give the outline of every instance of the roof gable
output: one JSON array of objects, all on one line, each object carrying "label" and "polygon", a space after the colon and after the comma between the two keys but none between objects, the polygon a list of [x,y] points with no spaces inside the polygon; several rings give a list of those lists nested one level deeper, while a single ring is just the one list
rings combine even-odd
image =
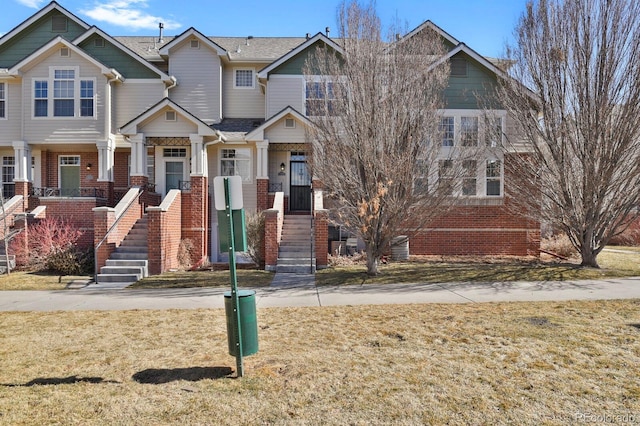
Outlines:
[{"label": "roof gable", "polygon": [[226,50],[198,31],[195,28],[191,27],[179,35],[174,38],[159,49],[159,54],[162,56],[169,56],[171,49],[175,48],[185,41],[192,39],[196,39],[215,52],[219,55],[224,55],[228,52]]},{"label": "roof gable", "polygon": [[0,39],[0,68],[9,68],[16,64],[52,39],[58,37],[72,40],[88,29],[90,26],[55,2],[51,3],[14,28]]},{"label": "roof gable", "polygon": [[309,119],[305,116],[290,106],[288,106],[279,112],[275,114],[270,118],[263,123],[258,127],[249,133],[245,136],[245,140],[250,141],[259,141],[264,140],[264,131],[279,121],[283,118],[290,115],[297,121],[305,125],[310,125],[311,123]]},{"label": "roof gable", "polygon": [[[97,27],[93,26],[82,35],[72,42],[91,55],[112,68],[116,68],[126,78],[160,78],[166,82],[173,82],[170,76],[160,70],[127,47]],[[95,42],[102,38],[104,42],[102,47],[98,47]]]},{"label": "roof gable", "polygon": [[451,50],[461,43],[460,41],[429,20],[427,20],[417,27],[402,37],[402,39],[406,39],[411,38],[418,34],[426,29],[433,31],[440,36],[443,40],[448,49]]},{"label": "roof gable", "polygon": [[57,37],[20,62],[9,69],[8,72],[11,75],[20,75],[24,70],[29,68],[32,64],[40,61],[51,54],[56,50],[65,47],[96,67],[106,76],[121,78],[122,77],[118,71],[103,64],[67,40],[61,37]]},{"label": "roof gable", "polygon": [[295,64],[292,68],[296,74],[301,74],[301,69],[300,62],[305,60],[308,55],[310,48],[318,43],[323,43],[339,53],[343,52],[342,48],[336,43],[328,37],[321,33],[319,33],[310,38],[263,69],[258,73],[258,77],[262,79],[267,79],[269,75],[291,62],[295,62]]},{"label": "roof gable", "polygon": [[199,135],[204,136],[211,136],[221,138],[221,133],[214,129],[170,99],[168,98],[164,98],[135,118],[121,127],[120,132],[124,135],[130,136],[139,133],[139,127],[158,118],[165,109],[169,109],[174,111],[188,121],[197,126]]}]

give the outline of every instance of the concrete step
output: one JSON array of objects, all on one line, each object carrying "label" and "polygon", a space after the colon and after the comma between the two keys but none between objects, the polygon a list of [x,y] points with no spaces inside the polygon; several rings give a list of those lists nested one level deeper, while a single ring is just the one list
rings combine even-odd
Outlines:
[{"label": "concrete step", "polygon": [[305,251],[297,250],[279,250],[279,255],[278,253],[279,258],[294,258],[298,259],[305,258],[309,258],[310,256],[310,250],[303,250]]},{"label": "concrete step", "polygon": [[300,274],[304,274],[313,273],[312,269],[310,265],[296,265],[298,266],[290,265],[282,265],[278,264],[276,267],[276,273],[285,273]]},{"label": "concrete step", "polygon": [[312,263],[312,261],[315,266],[315,259],[310,259],[309,257],[303,258],[280,257],[279,257],[277,261],[278,266],[279,265],[288,266],[297,266],[308,265]]},{"label": "concrete step", "polygon": [[148,260],[134,260],[112,259],[107,259],[105,267],[130,268],[137,268],[141,270],[143,277],[149,277],[148,270]]},{"label": "concrete step", "polygon": [[141,279],[143,275],[139,274],[101,274],[103,273],[97,275],[96,279],[97,283],[112,282],[135,282]]},{"label": "concrete step", "polygon": [[117,253],[148,253],[148,248],[145,244],[145,246],[123,245],[121,245],[114,251]]},{"label": "concrete step", "polygon": [[148,260],[148,252],[116,252],[111,253],[110,259],[119,260]]},{"label": "concrete step", "polygon": [[137,275],[144,276],[144,272],[142,267],[134,266],[105,266],[101,268],[100,273],[110,275],[108,274],[130,275],[132,274]]}]

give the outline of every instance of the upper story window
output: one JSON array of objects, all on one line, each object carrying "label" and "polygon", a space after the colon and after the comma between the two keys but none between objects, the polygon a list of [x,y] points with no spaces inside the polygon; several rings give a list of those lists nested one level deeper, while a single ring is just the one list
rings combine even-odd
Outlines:
[{"label": "upper story window", "polygon": [[462,146],[478,146],[478,136],[479,132],[478,127],[478,116],[474,117],[461,117],[461,138]]},{"label": "upper story window", "polygon": [[79,67],[59,68],[51,67],[48,79],[34,79],[33,84],[33,94],[34,102],[33,117],[95,117],[95,78],[83,79],[79,78]]},{"label": "upper story window", "polygon": [[454,146],[455,130],[454,117],[442,117],[439,127],[439,131],[441,132],[442,138],[442,146],[449,147]]},{"label": "upper story window", "polygon": [[241,148],[237,149],[221,149],[220,172],[220,176],[241,176],[243,182],[251,182],[251,160],[250,162],[251,154],[250,149],[246,148]]},{"label": "upper story window", "polygon": [[254,88],[254,69],[234,69],[234,88]]},{"label": "upper story window", "polygon": [[5,83],[0,83],[0,119],[2,119],[6,118],[6,88]]},{"label": "upper story window", "polygon": [[306,83],[306,111],[308,116],[317,116],[332,115],[336,114],[337,91],[345,86],[339,86],[340,83],[336,83],[328,81],[315,81]]},{"label": "upper story window", "polygon": [[503,135],[503,126],[501,117],[493,117],[487,119],[485,133],[485,142],[487,147],[493,148],[500,147],[504,144],[502,143]]},{"label": "upper story window", "polygon": [[501,188],[502,178],[502,162],[499,160],[486,160],[486,196],[500,196],[502,193]]}]

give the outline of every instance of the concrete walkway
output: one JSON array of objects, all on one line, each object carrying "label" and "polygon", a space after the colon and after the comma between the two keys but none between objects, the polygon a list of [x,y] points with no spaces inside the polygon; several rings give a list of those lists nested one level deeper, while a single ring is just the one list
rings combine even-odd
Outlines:
[{"label": "concrete walkway", "polygon": [[[255,288],[257,307],[318,306],[372,304],[448,303],[472,303],[506,301],[548,301],[640,298],[640,278],[555,282],[458,283],[436,284],[403,284],[348,286],[330,286],[316,287],[311,277],[295,276],[278,277],[280,284],[270,287]],[[161,289],[153,290],[117,289],[89,286],[82,289],[57,291],[0,291],[0,311],[110,310],[223,308],[225,288]]]}]

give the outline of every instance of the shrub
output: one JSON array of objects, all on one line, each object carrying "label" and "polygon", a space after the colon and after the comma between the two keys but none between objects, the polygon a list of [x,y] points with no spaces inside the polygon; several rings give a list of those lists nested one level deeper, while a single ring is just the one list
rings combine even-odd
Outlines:
[{"label": "shrub", "polygon": [[81,260],[85,255],[78,249],[76,245],[83,233],[74,225],[57,218],[46,218],[29,225],[27,229],[16,236],[9,245],[10,252],[16,254],[16,263],[19,267],[36,271],[49,270],[62,273],[72,269],[74,274],[81,270],[80,264],[87,264],[87,260]]},{"label": "shrub", "polygon": [[179,244],[178,250],[177,257],[178,262],[181,268],[185,270],[191,268],[192,264],[192,251],[194,248],[194,244],[192,240],[187,238],[188,239],[182,239]]},{"label": "shrub", "polygon": [[564,257],[569,258],[577,254],[577,252],[575,248],[572,244],[569,238],[565,233],[559,233],[543,239],[542,238],[541,245],[542,249],[550,252]]},{"label": "shrub", "polygon": [[245,220],[247,236],[247,253],[256,264],[260,267],[264,264],[264,242],[265,222],[265,218],[261,211],[254,213],[250,213],[246,215]]}]

